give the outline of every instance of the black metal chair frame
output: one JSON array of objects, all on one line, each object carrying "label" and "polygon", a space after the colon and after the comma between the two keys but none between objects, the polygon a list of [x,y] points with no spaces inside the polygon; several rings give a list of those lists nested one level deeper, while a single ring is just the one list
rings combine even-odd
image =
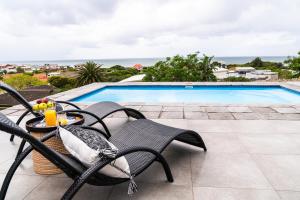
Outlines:
[{"label": "black metal chair frame", "polygon": [[[148,153],[154,156],[154,159],[148,159],[148,162],[145,162],[141,168],[140,166],[133,176],[137,176],[145,170],[155,161],[159,162],[163,167],[168,181],[173,183],[173,177],[169,165],[161,153],[173,140],[178,139],[180,140],[180,136],[188,135],[189,141],[192,137],[195,141],[194,145],[203,148],[206,152],[206,147],[202,139],[196,132],[178,129],[181,132],[177,132],[175,137],[171,137],[168,141],[164,143],[163,147],[159,152],[149,147],[137,146],[129,147],[120,151],[115,158],[110,158],[102,159],[90,167],[83,170],[79,169],[63,155],[47,147],[43,142],[57,135],[56,131],[50,133],[44,136],[42,139],[38,140],[26,132],[0,112],[0,130],[13,134],[27,141],[31,145],[23,151],[17,157],[7,173],[2,185],[0,193],[0,200],[4,200],[10,183],[15,172],[20,164],[33,149],[40,153],[63,171],[68,176],[74,180],[73,184],[69,188],[62,197],[62,199],[67,200],[72,199],[82,186],[86,183],[99,186],[118,184],[129,180],[129,178],[115,178],[106,176],[98,173],[99,170],[119,157],[135,153]],[[109,135],[99,130],[92,127],[81,127],[95,131],[109,139]]]}]

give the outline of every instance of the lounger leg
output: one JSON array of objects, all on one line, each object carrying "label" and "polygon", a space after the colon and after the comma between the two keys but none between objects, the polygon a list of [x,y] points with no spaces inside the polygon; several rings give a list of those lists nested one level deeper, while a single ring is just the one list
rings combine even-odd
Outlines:
[{"label": "lounger leg", "polygon": [[10,140],[10,142],[13,142],[14,138],[14,135],[11,135]]},{"label": "lounger leg", "polygon": [[2,184],[1,190],[0,193],[0,200],[4,200],[10,183],[14,174],[18,167],[30,152],[31,152],[32,148],[30,147],[26,149],[25,148],[24,152],[23,152],[17,157],[7,173],[7,174]]},{"label": "lounger leg", "polygon": [[17,153],[16,158],[21,154],[25,145],[26,141],[23,139],[20,145]]},{"label": "lounger leg", "polygon": [[173,182],[174,181],[172,173],[170,168],[166,160],[162,157],[158,158],[157,156],[156,160],[161,163],[164,169],[167,179],[169,182]]}]

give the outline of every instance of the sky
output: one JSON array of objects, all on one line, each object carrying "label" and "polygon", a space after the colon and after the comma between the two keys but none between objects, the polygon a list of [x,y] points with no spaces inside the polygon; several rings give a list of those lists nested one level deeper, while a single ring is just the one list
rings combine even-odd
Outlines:
[{"label": "sky", "polygon": [[184,55],[198,51],[211,56],[278,56],[295,55],[300,49],[300,28],[299,24],[300,18],[300,0],[253,0],[249,1],[235,0],[50,0],[1,0],[0,7],[0,61],[78,59],[132,58],[140,58],[172,56],[177,54]]}]

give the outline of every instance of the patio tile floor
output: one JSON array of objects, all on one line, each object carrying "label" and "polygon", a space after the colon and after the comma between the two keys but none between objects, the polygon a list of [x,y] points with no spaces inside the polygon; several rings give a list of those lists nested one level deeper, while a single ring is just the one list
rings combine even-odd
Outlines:
[{"label": "patio tile floor", "polygon": [[[248,200],[298,200],[300,196],[300,137],[299,133],[300,125],[297,121],[283,120],[215,120],[177,119],[154,119],[158,122],[180,128],[187,128],[197,131],[205,141],[208,148],[206,153],[192,146],[178,142],[173,142],[163,154],[169,163],[175,179],[173,183],[168,183],[160,165],[155,163],[144,173],[135,178],[138,185],[139,191],[131,198],[127,196],[127,183],[115,186],[107,187],[84,186],[74,199],[102,199],[109,200],[122,199],[184,199],[223,200],[227,199]],[[8,199],[21,199],[32,200],[39,199],[52,200],[59,199],[63,193],[71,185],[71,180],[64,175],[42,176],[33,173],[30,156],[18,171],[8,192]],[[2,182],[5,175],[18,147],[20,140],[18,138],[13,146],[8,140],[9,136],[1,131],[0,136],[0,181]],[[123,118],[110,118],[105,120],[111,129],[121,123],[128,121]],[[161,112],[149,112],[157,115]]]}]

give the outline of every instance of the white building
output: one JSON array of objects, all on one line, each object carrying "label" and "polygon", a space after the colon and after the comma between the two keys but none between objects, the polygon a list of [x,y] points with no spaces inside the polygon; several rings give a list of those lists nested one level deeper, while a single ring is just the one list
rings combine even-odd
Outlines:
[{"label": "white building", "polygon": [[228,77],[228,74],[229,70],[224,68],[219,68],[219,67],[215,69],[213,73],[214,73],[214,74],[217,78],[218,79],[223,79]]},{"label": "white building", "polygon": [[24,71],[24,72],[28,73],[32,73],[33,71],[32,67],[30,66],[21,66],[21,67]]},{"label": "white building", "polygon": [[57,76],[61,75],[60,74],[60,72],[52,72],[48,74],[48,77]]},{"label": "white building", "polygon": [[235,70],[230,70],[222,68],[218,68],[214,70],[214,75],[220,80],[230,77],[243,77],[254,80],[278,80],[278,74],[277,72],[273,72],[270,70],[256,70],[255,68],[251,67],[236,67]]}]

